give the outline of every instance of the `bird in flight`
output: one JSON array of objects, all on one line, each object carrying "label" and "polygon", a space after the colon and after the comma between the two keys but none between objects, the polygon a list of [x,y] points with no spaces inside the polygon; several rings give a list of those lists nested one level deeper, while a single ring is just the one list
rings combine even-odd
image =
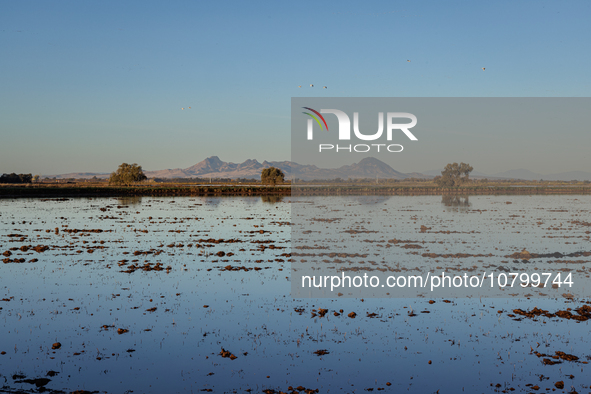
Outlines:
[{"label": "bird in flight", "polygon": [[327,89],[327,86],[324,86],[323,89]]},{"label": "bird in flight", "polygon": [[482,70],[484,71],[485,69],[483,66]]},{"label": "bird in flight", "polygon": [[310,87],[313,87],[315,85],[311,84],[310,83]]}]

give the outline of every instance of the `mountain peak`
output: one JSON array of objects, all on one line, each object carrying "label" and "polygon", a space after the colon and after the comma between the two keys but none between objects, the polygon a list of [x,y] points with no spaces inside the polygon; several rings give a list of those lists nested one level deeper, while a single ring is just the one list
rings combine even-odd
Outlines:
[{"label": "mountain peak", "polygon": [[218,156],[211,156],[196,164],[186,169],[187,173],[204,173],[215,172],[219,170],[225,163],[220,160]]},{"label": "mountain peak", "polygon": [[384,165],[388,166],[387,164],[380,160],[374,157],[368,157],[364,158],[357,163],[359,165],[364,165],[371,164],[376,165],[376,164],[380,165]]},{"label": "mountain peak", "polygon": [[205,161],[203,162],[216,163],[216,164],[218,163],[220,164],[224,162],[220,160],[218,156],[212,156],[210,157],[209,157],[202,161]]},{"label": "mountain peak", "polygon": [[349,177],[354,178],[374,177],[387,178],[402,179],[406,178],[406,175],[395,170],[388,164],[374,157],[367,157],[354,164],[340,167],[340,169],[343,173],[343,177],[345,178]]}]

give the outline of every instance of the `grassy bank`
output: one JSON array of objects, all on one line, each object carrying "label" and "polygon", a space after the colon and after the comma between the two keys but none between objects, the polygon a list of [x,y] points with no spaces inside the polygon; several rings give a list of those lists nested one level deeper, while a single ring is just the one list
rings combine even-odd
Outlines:
[{"label": "grassy bank", "polygon": [[533,186],[468,186],[456,188],[443,188],[435,185],[375,186],[340,186],[329,185],[323,186],[294,187],[291,194],[295,196],[316,195],[341,195],[362,194],[385,195],[499,195],[545,195],[568,194],[578,195],[583,194],[591,194],[591,187],[587,186],[559,186],[555,185]]},{"label": "grassy bank", "polygon": [[234,185],[194,186],[182,185],[154,185],[114,186],[78,183],[58,185],[54,184],[0,185],[0,198],[19,198],[23,197],[38,198],[83,197],[164,196],[239,196],[292,195],[296,196],[317,195],[345,195],[364,194],[387,195],[446,195],[450,194],[473,195],[542,195],[570,194],[574,195],[591,194],[591,187],[587,185],[553,185],[525,186],[521,185],[475,186],[468,186],[457,188],[442,188],[432,184],[421,183],[414,185],[385,185],[381,186],[359,185],[309,185],[302,187],[297,186],[292,188],[288,185],[275,186],[247,185],[242,186]]},{"label": "grassy bank", "polygon": [[280,186],[273,187],[267,186],[146,186],[87,186],[78,184],[58,185],[47,186],[43,185],[8,185],[0,187],[0,198],[20,198],[24,197],[35,198],[85,197],[117,197],[140,196],[217,196],[221,195],[238,196],[291,195],[290,187]]}]

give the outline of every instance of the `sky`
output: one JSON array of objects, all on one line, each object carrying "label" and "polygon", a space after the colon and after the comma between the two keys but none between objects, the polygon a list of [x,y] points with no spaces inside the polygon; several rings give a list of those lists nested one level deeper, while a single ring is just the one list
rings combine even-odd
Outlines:
[{"label": "sky", "polygon": [[[74,172],[113,172],[121,162],[137,163],[147,170],[188,167],[214,154],[224,161],[265,160],[290,160],[291,97],[588,97],[591,86],[589,74],[591,31],[588,26],[591,1],[363,1],[226,1],[222,2],[186,1],[159,2],[145,1],[54,1],[0,2],[0,173],[18,172],[47,175]],[[556,159],[549,171],[545,155],[529,152],[527,156],[470,162],[478,172],[493,173],[519,168],[545,172],[588,170],[591,162]],[[454,160],[454,151],[413,155],[397,161],[396,170],[404,172],[432,170]],[[490,154],[477,134],[458,149],[480,151],[483,158]],[[569,149],[591,142],[565,138],[561,153],[567,159]]]},{"label": "sky", "polygon": [[[403,98],[329,98],[307,97],[292,99],[292,160],[297,163],[313,164],[321,168],[335,168],[357,162],[366,157],[376,158],[403,172],[413,172],[412,168],[424,168],[437,174],[450,162],[469,162],[479,173],[481,168],[496,169],[502,164],[517,169],[532,166],[539,174],[555,174],[562,168],[579,168],[589,171],[591,134],[591,98],[573,97],[487,97],[455,98],[451,97]],[[412,120],[405,114],[412,114],[418,122],[407,129],[414,141],[398,128],[388,131],[388,113],[403,112],[404,116],[392,118],[392,124],[409,124]],[[332,112],[320,112],[336,109],[347,114],[349,124],[342,124]],[[318,115],[306,108],[320,110],[317,125],[309,114]],[[312,139],[308,135],[308,121],[311,127]],[[349,137],[341,136],[342,131],[348,131]],[[571,174],[566,179],[578,179]],[[363,138],[356,137],[359,132]],[[491,171],[488,175],[497,174]]]}]

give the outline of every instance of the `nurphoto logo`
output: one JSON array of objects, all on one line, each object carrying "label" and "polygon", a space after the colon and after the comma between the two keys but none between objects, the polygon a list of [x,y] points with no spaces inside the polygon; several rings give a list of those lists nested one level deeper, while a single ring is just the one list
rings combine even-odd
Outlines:
[{"label": "nurphoto logo", "polygon": [[[338,123],[338,141],[344,141],[351,140],[351,124],[350,117],[343,111],[335,109],[321,109],[318,111],[309,107],[301,107],[311,112],[302,112],[311,118],[307,120],[307,140],[314,140],[314,120],[322,130],[329,130],[325,117],[321,114],[332,114],[336,116]],[[386,117],[386,141],[392,141],[393,135],[393,131],[400,130],[412,141],[418,140],[410,131],[417,123],[417,117],[411,113],[399,112],[387,112]],[[319,152],[328,151],[342,152],[340,151],[364,153],[375,149],[378,153],[382,147],[389,152],[395,153],[403,151],[403,146],[399,144],[388,144],[384,143],[339,145],[323,143],[319,145]],[[378,112],[378,131],[372,134],[365,134],[360,131],[359,126],[359,112],[353,112],[353,131],[355,138],[364,141],[376,141],[382,137],[384,130],[384,112]],[[409,119],[411,123],[395,123],[393,119]]]}]

